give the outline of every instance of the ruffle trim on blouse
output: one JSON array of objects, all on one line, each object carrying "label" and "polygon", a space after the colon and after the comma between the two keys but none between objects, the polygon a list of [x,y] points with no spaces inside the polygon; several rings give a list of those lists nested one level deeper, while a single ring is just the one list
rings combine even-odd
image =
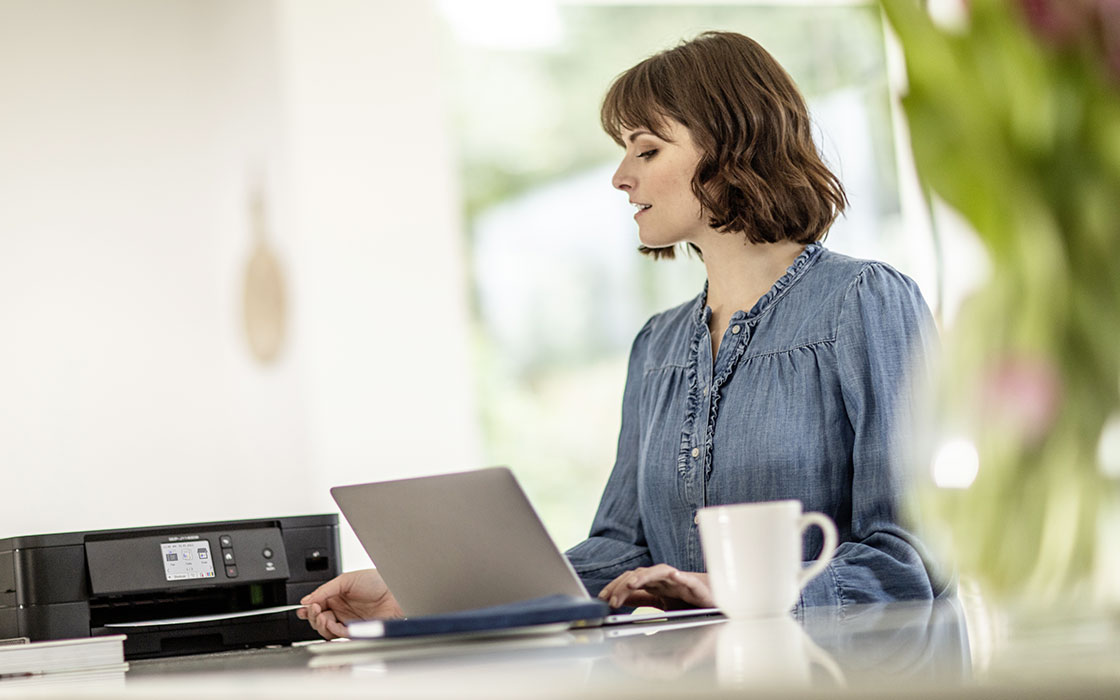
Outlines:
[{"label": "ruffle trim on blouse", "polygon": [[[758,316],[783,294],[822,251],[823,247],[818,243],[812,243],[807,245],[782,275],[763,296],[759,298],[749,312],[745,314],[745,318],[749,320]],[[706,325],[710,317],[707,304],[708,282],[705,280],[702,292],[696,299],[692,315],[694,325]]]},{"label": "ruffle trim on blouse", "polygon": [[706,305],[707,283],[705,282],[704,293],[700,296],[697,320],[691,339],[686,370],[686,376],[688,387],[687,394],[685,419],[683,423],[677,462],[678,473],[682,475],[688,472],[691,455],[691,447],[690,440],[694,431],[695,421],[699,408],[700,394],[698,378],[698,352],[710,314]]},{"label": "ruffle trim on blouse", "polygon": [[760,297],[745,317],[749,320],[754,319],[764,311],[789,288],[805,269],[817,256],[822,250],[822,246],[817,243],[810,243],[805,248],[791,264],[783,275],[774,284],[767,293]]},{"label": "ruffle trim on blouse", "polygon": [[[799,277],[823,249],[818,243],[811,243],[803,250],[766,294],[761,297],[746,315],[740,310],[732,316],[732,321],[745,321],[746,331],[738,336],[734,354],[714,378],[710,388],[711,404],[705,435],[704,473],[706,481],[712,470],[711,438],[714,434],[718,411],[721,387],[730,377],[745,352],[748,340],[758,319]],[[698,299],[694,315],[695,325],[690,344],[686,373],[688,387],[685,418],[682,429],[677,462],[678,473],[682,475],[688,471],[692,447],[691,441],[702,398],[698,378],[698,354],[701,341],[710,318],[710,311],[706,303],[708,286],[705,281],[704,290]],[[713,357],[713,366],[718,359]]]}]

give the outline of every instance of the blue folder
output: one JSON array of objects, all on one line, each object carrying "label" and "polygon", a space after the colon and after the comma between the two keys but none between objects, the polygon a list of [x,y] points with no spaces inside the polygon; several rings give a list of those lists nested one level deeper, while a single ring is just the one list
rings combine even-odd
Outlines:
[{"label": "blue folder", "polygon": [[494,632],[562,623],[598,624],[609,611],[609,606],[603,601],[564,595],[555,595],[518,602],[457,612],[398,619],[360,621],[348,624],[349,636],[354,639],[399,638],[474,633]]}]

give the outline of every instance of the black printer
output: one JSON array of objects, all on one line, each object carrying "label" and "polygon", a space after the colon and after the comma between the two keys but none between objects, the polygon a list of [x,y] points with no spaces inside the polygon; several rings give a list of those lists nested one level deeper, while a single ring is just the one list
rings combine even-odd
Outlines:
[{"label": "black printer", "polygon": [[130,660],[280,644],[316,638],[314,631],[292,611],[269,611],[280,606],[297,604],[302,597],[339,573],[338,517],[332,514],[27,536],[0,539],[0,638],[27,637],[34,641],[119,634],[126,633],[125,656]]}]

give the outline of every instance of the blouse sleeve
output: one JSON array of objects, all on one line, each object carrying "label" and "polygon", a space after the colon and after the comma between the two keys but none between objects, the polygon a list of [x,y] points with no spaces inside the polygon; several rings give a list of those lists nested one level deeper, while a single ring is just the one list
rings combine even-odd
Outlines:
[{"label": "blouse sleeve", "polygon": [[932,317],[915,283],[886,265],[874,264],[865,267],[847,290],[839,312],[836,337],[841,389],[847,415],[853,429],[851,539],[840,545],[831,564],[802,591],[801,606],[840,605],[938,597],[951,587],[937,574],[923,545],[901,522],[901,502],[906,484],[902,458],[915,415],[915,372],[925,372],[937,342]]},{"label": "blouse sleeve", "polygon": [[652,561],[643,530],[638,504],[639,404],[643,371],[643,358],[650,331],[651,319],[639,333],[632,346],[622,408],[622,419],[615,464],[609,478],[587,539],[568,550],[566,554],[590,594],[594,596],[608,583],[622,573],[640,566],[650,566]]}]

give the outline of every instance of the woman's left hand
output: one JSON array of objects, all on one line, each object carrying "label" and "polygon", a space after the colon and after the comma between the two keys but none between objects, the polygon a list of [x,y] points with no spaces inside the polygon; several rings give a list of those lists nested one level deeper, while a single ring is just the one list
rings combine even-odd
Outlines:
[{"label": "woman's left hand", "polygon": [[598,596],[613,608],[625,606],[651,606],[666,610],[696,607],[716,607],[709,589],[707,573],[682,572],[664,563],[649,567],[642,567],[624,573],[605,586]]}]

